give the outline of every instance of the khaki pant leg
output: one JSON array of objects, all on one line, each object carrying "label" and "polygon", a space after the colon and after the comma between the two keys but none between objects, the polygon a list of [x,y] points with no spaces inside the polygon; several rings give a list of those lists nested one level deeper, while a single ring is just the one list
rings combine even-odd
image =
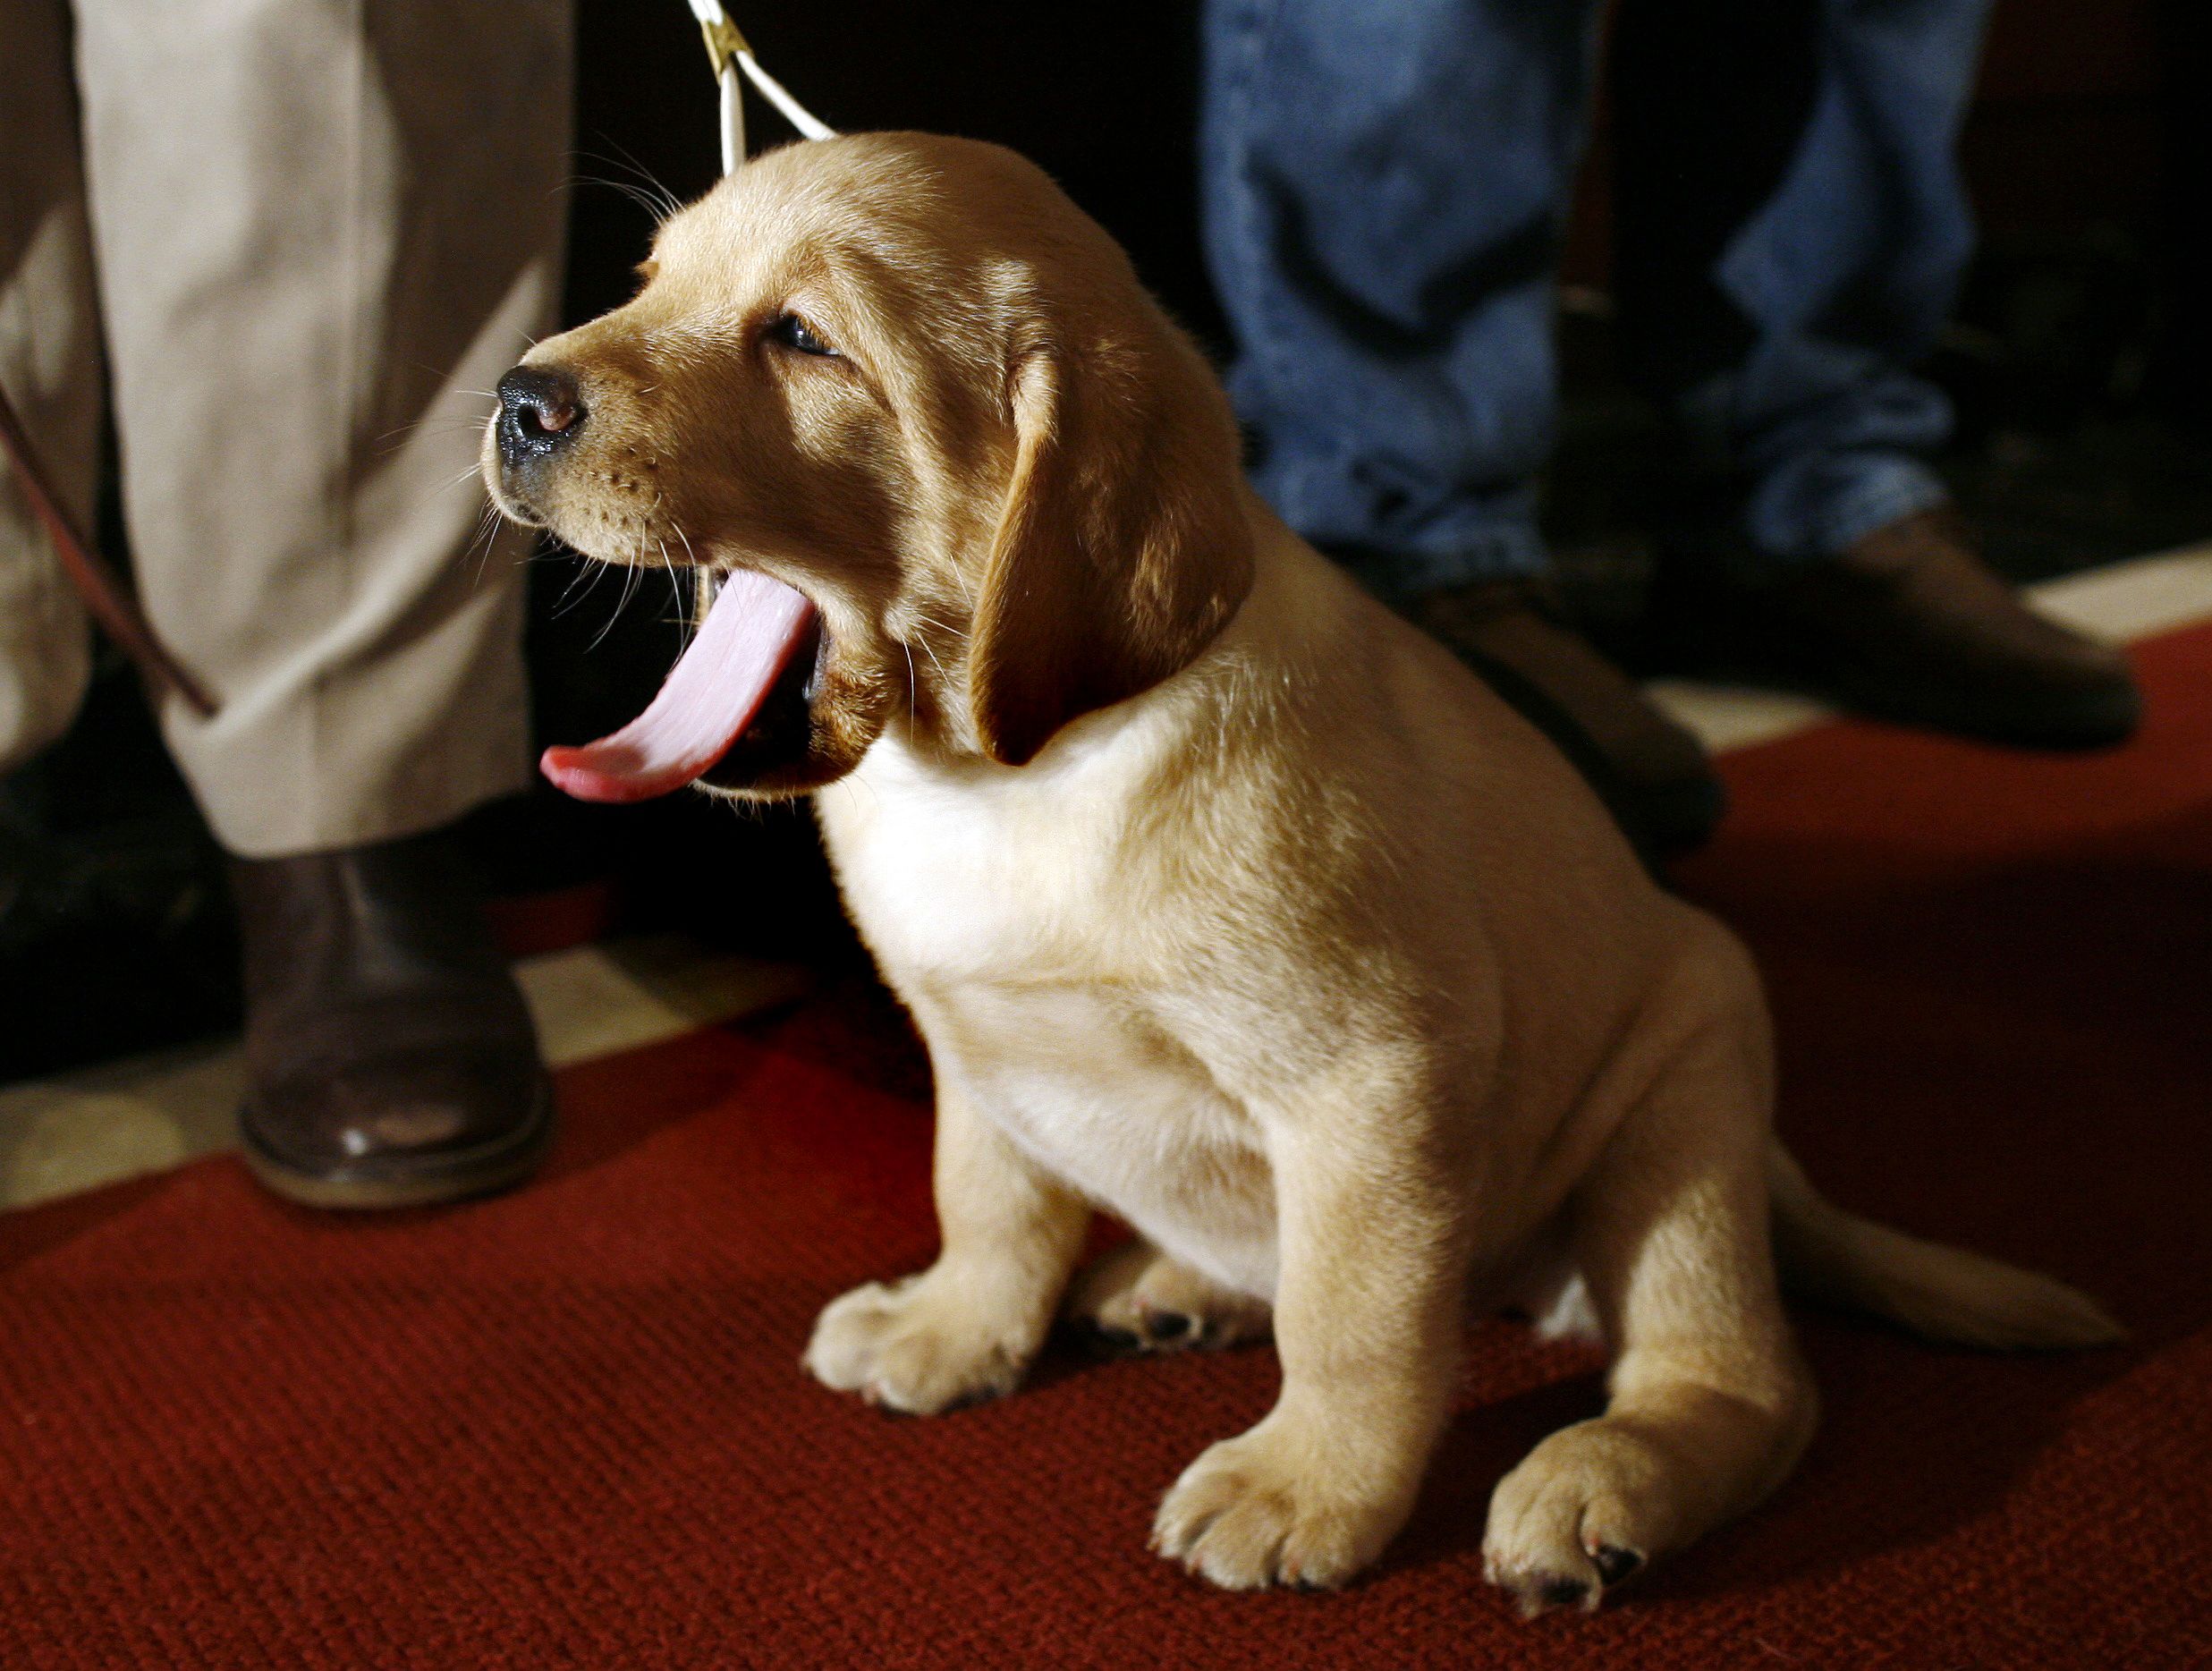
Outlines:
[{"label": "khaki pant leg", "polygon": [[388,838],[435,827],[527,781],[521,546],[507,536],[469,550],[485,506],[470,471],[492,384],[550,319],[557,299],[568,147],[572,23],[568,0],[455,5],[431,0],[79,0],[79,65],[94,239],[105,301],[125,505],[142,598],[158,632],[222,704],[206,722],[172,700],[161,716],[169,742],[219,837],[234,852],[262,857]]},{"label": "khaki pant leg", "polygon": [[[68,16],[64,0],[6,0],[0,4],[0,385],[21,416],[53,488],[82,529],[91,530],[97,482],[101,392],[97,316],[79,148],[78,113],[70,60]],[[0,774],[13,768],[66,729],[82,698],[90,668],[87,617],[9,469],[0,463]]]}]

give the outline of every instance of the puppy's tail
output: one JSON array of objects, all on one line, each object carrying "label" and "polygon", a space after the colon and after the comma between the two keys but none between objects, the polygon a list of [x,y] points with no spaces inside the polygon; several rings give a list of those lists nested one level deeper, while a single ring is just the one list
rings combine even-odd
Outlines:
[{"label": "puppy's tail", "polygon": [[1927,1242],[1839,1209],[1817,1192],[1796,1163],[1776,1141],[1768,1148],[1768,1173],[1776,1253],[1785,1289],[1803,1297],[1879,1317],[1934,1342],[2004,1350],[2082,1348],[2124,1340],[2126,1331],[2088,1295],[2051,1278],[1972,1252]]}]

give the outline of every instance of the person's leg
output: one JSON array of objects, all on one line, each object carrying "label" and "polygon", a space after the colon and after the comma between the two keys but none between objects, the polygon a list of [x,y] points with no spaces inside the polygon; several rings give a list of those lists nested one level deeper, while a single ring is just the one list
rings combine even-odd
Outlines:
[{"label": "person's leg", "polygon": [[444,1199],[515,1181],[537,1162],[550,1129],[550,1099],[527,1012],[482,920],[446,825],[528,780],[518,545],[470,550],[484,502],[472,471],[490,385],[551,314],[558,287],[569,124],[569,0],[456,9],[418,0],[182,0],[153,9],[120,0],[80,0],[78,54],[93,237],[105,300],[127,522],[148,616],[221,705],[212,720],[165,704],[164,731],[233,864],[245,948],[250,1086],[241,1124],[248,1158],[272,1188],[317,1204],[377,1207]]},{"label": "person's leg", "polygon": [[1617,21],[1615,83],[1620,129],[1618,263],[1630,364],[1682,422],[1719,530],[1703,542],[1723,592],[1731,581],[1761,596],[1753,637],[1843,693],[1908,718],[2023,741],[2099,742],[2131,724],[2133,698],[2119,659],[2033,618],[1971,556],[1939,513],[1949,496],[1928,460],[1951,435],[1951,409],[1939,389],[1913,373],[1949,317],[1974,241],[1956,146],[1972,89],[1988,0],[1627,0]]},{"label": "person's leg", "polygon": [[1208,262],[1237,340],[1230,389],[1254,441],[1254,483],[1299,533],[1346,556],[1372,589],[1398,599],[1468,581],[1541,573],[1547,560],[1535,524],[1535,480],[1553,445],[1556,402],[1554,329],[1555,259],[1585,124],[1594,4],[1589,0],[1416,0],[1383,7],[1350,0],[1216,0],[1207,8],[1201,148]]},{"label": "person's leg", "polygon": [[1631,832],[1657,848],[1694,844],[1718,817],[1719,793],[1699,748],[1564,624],[1537,581],[1548,564],[1536,522],[1536,479],[1552,448],[1555,422],[1555,292],[1557,253],[1584,131],[1597,4],[1587,0],[1411,0],[1385,7],[1349,0],[1211,0],[1206,13],[1202,157],[1206,237],[1214,278],[1237,340],[1229,387],[1252,438],[1254,482],[1285,521],[1481,669],[1574,755]]},{"label": "person's leg", "polygon": [[[28,429],[52,488],[83,530],[93,522],[99,442],[101,380],[97,312],[89,242],[65,0],[22,0],[0,8],[0,63],[6,65],[7,95],[0,100],[0,385]],[[89,679],[89,632],[85,613],[10,471],[0,463],[0,775],[21,764],[67,729]]]},{"label": "person's leg", "polygon": [[1633,366],[1683,422],[1704,467],[1731,476],[1748,549],[1764,563],[1812,562],[1838,554],[1874,529],[1946,499],[1926,456],[1949,437],[1945,397],[1908,369],[1931,349],[1950,311],[1972,246],[1972,227],[1954,157],[1989,0],[1628,0],[1617,20],[1615,83],[1620,123],[1618,260],[1624,324]]},{"label": "person's leg", "polygon": [[78,38],[94,234],[103,284],[128,525],[146,609],[171,649],[211,687],[222,711],[207,721],[167,702],[163,727],[216,834],[231,852],[257,859],[382,841],[432,828],[528,781],[520,573],[513,543],[462,560],[485,503],[469,471],[487,390],[557,297],[569,108],[567,0],[477,10],[397,0],[187,0],[150,9],[122,0],[83,0]]}]

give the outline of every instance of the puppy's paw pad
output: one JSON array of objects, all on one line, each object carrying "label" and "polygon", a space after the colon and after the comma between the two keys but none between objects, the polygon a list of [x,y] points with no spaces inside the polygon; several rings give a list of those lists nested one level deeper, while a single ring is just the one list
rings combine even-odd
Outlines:
[{"label": "puppy's paw pad", "polygon": [[1186,1471],[1161,1504],[1150,1543],[1154,1551],[1219,1587],[1242,1590],[1279,1585],[1311,1590],[1336,1589],[1375,1560],[1403,1520],[1410,1505],[1362,1493],[1356,1480],[1332,1478],[1325,1466],[1292,1463],[1292,1454],[1311,1455],[1305,1447],[1284,1446],[1257,1431],[1214,1446]]},{"label": "puppy's paw pad", "polygon": [[1484,1545],[1485,1578],[1511,1595],[1524,1618],[1570,1605],[1593,1610],[1612,1589],[1636,1575],[1647,1564],[1650,1552],[1662,1547],[1674,1517],[1663,1466],[1632,1437],[1592,1421],[1551,1436],[1499,1484],[1492,1500]]},{"label": "puppy's paw pad", "polygon": [[856,1393],[870,1404],[903,1413],[933,1414],[1002,1395],[1017,1385],[1034,1350],[973,1301],[926,1274],[894,1284],[869,1283],[840,1297],[822,1311],[801,1361],[809,1373],[833,1389]]},{"label": "puppy's paw pad", "polygon": [[1518,1542],[1486,1538],[1484,1571],[1487,1582],[1506,1591],[1523,1619],[1533,1618],[1554,1609],[1571,1607],[1594,1612],[1617,1578],[1607,1576],[1609,1568],[1623,1577],[1642,1565],[1642,1556],[1616,1550],[1605,1558],[1576,1540],[1523,1536]]},{"label": "puppy's paw pad", "polygon": [[1224,1347],[1267,1337],[1271,1314],[1266,1302],[1230,1291],[1181,1265],[1142,1242],[1132,1242],[1101,1257],[1080,1276],[1071,1291],[1065,1314],[1111,1352],[1146,1353]]},{"label": "puppy's paw pad", "polygon": [[1638,1551],[1598,1541],[1590,1552],[1602,1581],[1607,1589],[1617,1586],[1633,1575],[1644,1565],[1644,1556]]},{"label": "puppy's paw pad", "polygon": [[1508,1570],[1497,1568],[1486,1561],[1485,1573],[1487,1581],[1507,1592],[1521,1619],[1531,1619],[1555,1609],[1573,1607],[1594,1612],[1606,1591],[1603,1581],[1586,1566],[1583,1573],[1525,1567]]}]

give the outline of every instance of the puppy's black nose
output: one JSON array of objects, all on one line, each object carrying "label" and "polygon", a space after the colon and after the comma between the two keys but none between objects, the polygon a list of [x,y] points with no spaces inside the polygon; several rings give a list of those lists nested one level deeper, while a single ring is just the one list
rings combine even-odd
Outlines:
[{"label": "puppy's black nose", "polygon": [[501,377],[496,389],[501,403],[497,430],[499,449],[505,462],[515,467],[546,455],[573,438],[586,417],[574,380],[564,372],[549,368],[517,367]]}]

